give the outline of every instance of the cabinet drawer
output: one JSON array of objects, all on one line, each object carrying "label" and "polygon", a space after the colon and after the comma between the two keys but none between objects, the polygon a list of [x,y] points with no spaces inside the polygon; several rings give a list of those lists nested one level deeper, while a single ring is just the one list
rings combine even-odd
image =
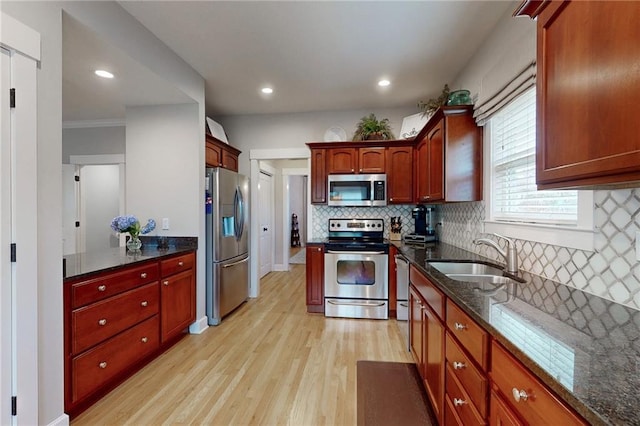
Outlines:
[{"label": "cabinet drawer", "polygon": [[73,309],[104,299],[147,283],[156,281],[159,277],[158,263],[154,262],[146,265],[128,269],[124,271],[111,274],[107,274],[101,277],[77,283],[71,285],[71,304]]},{"label": "cabinet drawer", "polygon": [[72,398],[74,402],[86,396],[126,369],[132,364],[148,355],[159,348],[159,323],[158,316],[156,315],[136,326],[110,339],[72,360]]},{"label": "cabinet drawer", "polygon": [[159,290],[158,281],[113,297],[73,311],[71,320],[72,334],[72,353],[77,354],[98,343],[159,312]]},{"label": "cabinet drawer", "polygon": [[419,292],[432,309],[438,316],[440,319],[444,319],[445,299],[446,301],[445,295],[439,290],[421,273],[412,265],[410,267],[410,281]]},{"label": "cabinet drawer", "polygon": [[453,339],[448,331],[446,337],[446,363],[451,369],[452,374],[455,376],[464,388],[482,418],[486,418],[487,414],[488,381],[483,373],[475,367],[464,351],[460,348],[454,338]]},{"label": "cabinet drawer", "polygon": [[[549,390],[518,361],[505,351],[498,343],[492,342],[491,378],[500,392],[504,395],[509,403],[526,422],[532,424],[548,424],[579,425],[586,424]],[[516,397],[518,392],[521,393],[517,402]]]},{"label": "cabinet drawer", "polygon": [[[446,383],[446,403],[450,404],[449,409],[455,413],[457,417],[461,420],[461,424],[466,426],[477,425],[484,425],[487,423],[484,419],[478,412],[470,400],[469,396],[456,378],[450,365],[446,365],[445,379]],[[449,423],[446,419],[444,423]]]},{"label": "cabinet drawer", "polygon": [[480,366],[486,372],[488,368],[488,349],[489,340],[487,332],[477,324],[452,301],[447,300],[447,304],[446,323],[452,335],[460,342],[462,346]]},{"label": "cabinet drawer", "polygon": [[160,262],[161,276],[164,277],[193,268],[195,263],[195,257],[193,253],[189,253],[181,256],[177,256]]}]

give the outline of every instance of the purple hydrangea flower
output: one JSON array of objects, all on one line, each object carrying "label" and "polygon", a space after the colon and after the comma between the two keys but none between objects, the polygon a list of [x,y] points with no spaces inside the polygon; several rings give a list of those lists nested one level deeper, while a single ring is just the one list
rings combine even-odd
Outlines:
[{"label": "purple hydrangea flower", "polygon": [[140,232],[143,234],[146,234],[155,229],[156,225],[156,222],[152,219],[148,219],[148,220],[147,224],[143,227],[142,227]]},{"label": "purple hydrangea flower", "polygon": [[149,219],[147,223],[144,227],[140,228],[140,223],[136,217],[132,215],[126,215],[122,216],[118,216],[113,219],[111,223],[111,229],[116,232],[123,233],[128,232],[132,236],[136,236],[140,234],[140,233],[145,234],[155,229],[156,225],[155,221],[153,219]]}]

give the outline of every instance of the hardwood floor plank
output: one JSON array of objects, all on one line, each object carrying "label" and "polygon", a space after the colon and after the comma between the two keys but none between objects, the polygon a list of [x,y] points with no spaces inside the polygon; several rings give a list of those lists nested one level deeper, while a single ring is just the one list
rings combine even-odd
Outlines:
[{"label": "hardwood floor plank", "polygon": [[261,282],[262,297],[250,300],[216,327],[210,327],[202,335],[189,335],[71,422],[73,426],[92,425],[149,425],[172,424],[244,425],[352,425],[356,423],[356,360],[413,362],[396,321],[327,318],[305,312],[305,265],[292,265],[291,272],[271,272]]}]

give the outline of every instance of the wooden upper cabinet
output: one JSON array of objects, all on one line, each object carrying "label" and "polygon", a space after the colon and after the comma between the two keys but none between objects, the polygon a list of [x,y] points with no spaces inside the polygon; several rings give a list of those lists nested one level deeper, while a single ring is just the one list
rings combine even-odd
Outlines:
[{"label": "wooden upper cabinet", "polygon": [[206,134],[205,157],[205,162],[207,167],[220,167],[238,172],[238,158],[241,151],[223,142],[208,134]]},{"label": "wooden upper cabinet", "polygon": [[636,103],[640,96],[640,67],[637,62],[640,57],[640,8],[637,2],[590,2],[530,1],[523,4],[515,14],[537,17],[537,181],[539,189],[556,188],[589,188],[640,180],[640,140],[635,123],[637,118]]},{"label": "wooden upper cabinet", "polygon": [[350,174],[356,172],[358,165],[358,159],[357,148],[332,148],[327,150],[327,174]]},{"label": "wooden upper cabinet", "polygon": [[413,147],[410,145],[398,147],[391,147],[386,150],[387,191],[388,201],[391,204],[408,204],[413,202]]},{"label": "wooden upper cabinet", "polygon": [[418,142],[415,151],[415,201],[419,203],[450,201],[478,201],[482,199],[482,137],[481,130],[476,124],[472,116],[472,106],[459,106],[455,107],[441,107],[434,115],[416,138]]},{"label": "wooden upper cabinet", "polygon": [[386,170],[385,165],[386,159],[385,152],[385,148],[382,147],[378,148],[358,148],[358,173],[385,173]]},{"label": "wooden upper cabinet", "polygon": [[327,186],[326,155],[326,149],[317,149],[311,148],[311,204],[323,204],[327,202]]}]

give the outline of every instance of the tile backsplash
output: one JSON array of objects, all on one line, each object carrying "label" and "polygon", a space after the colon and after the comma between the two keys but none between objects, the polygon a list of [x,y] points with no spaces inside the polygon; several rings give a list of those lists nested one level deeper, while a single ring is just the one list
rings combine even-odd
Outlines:
[{"label": "tile backsplash", "polygon": [[[594,190],[594,224],[596,228],[594,235],[594,252],[545,244],[517,239],[520,268],[529,272],[633,308],[640,311],[640,262],[635,260],[635,235],[640,229],[640,189]],[[502,262],[501,258],[495,250],[485,245],[477,246],[472,243],[473,239],[483,237],[483,221],[485,217],[485,207],[484,202],[446,204],[439,207],[439,220],[443,222],[439,236],[442,241]]]},{"label": "tile backsplash", "polygon": [[385,238],[389,238],[390,218],[400,216],[402,225],[401,233],[404,234],[414,232],[414,225],[411,212],[414,205],[393,205],[384,207],[341,207],[313,206],[312,233],[313,239],[318,240],[326,238],[328,234],[328,219],[333,218],[381,218],[385,220],[384,233]]}]

